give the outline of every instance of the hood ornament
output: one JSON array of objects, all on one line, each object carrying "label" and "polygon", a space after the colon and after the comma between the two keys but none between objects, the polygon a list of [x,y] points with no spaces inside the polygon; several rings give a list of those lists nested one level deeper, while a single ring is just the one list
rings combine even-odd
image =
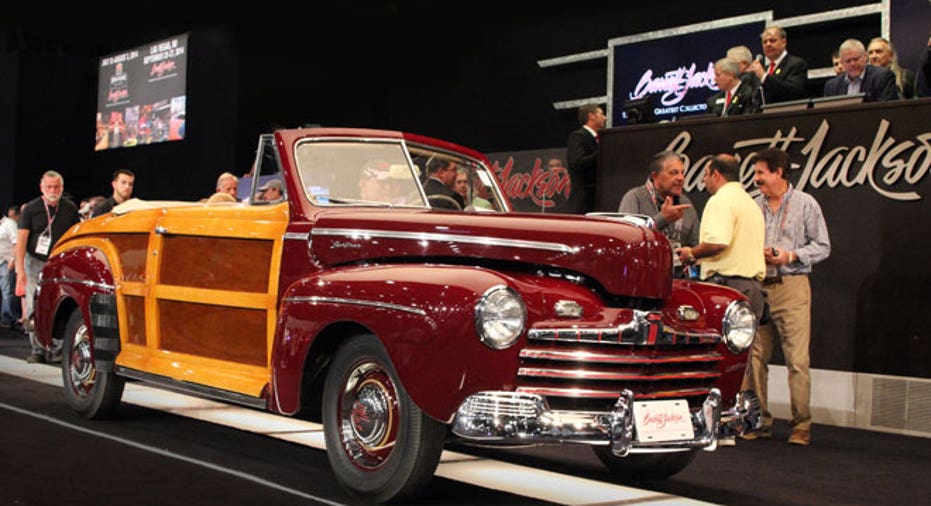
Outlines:
[{"label": "hood ornament", "polygon": [[554,311],[557,316],[563,318],[581,318],[583,314],[583,308],[578,302],[570,300],[560,300],[554,304]]},{"label": "hood ornament", "polygon": [[695,321],[699,319],[700,315],[696,309],[690,305],[682,305],[677,308],[677,316],[680,321]]}]

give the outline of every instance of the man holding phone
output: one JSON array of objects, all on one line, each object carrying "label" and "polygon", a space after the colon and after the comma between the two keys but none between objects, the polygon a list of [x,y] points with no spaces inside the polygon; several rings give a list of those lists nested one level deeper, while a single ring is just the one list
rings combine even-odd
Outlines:
[{"label": "man holding phone", "polygon": [[744,436],[745,439],[770,438],[773,419],[767,405],[768,362],[771,358],[775,337],[779,337],[787,368],[793,429],[788,441],[792,444],[806,446],[810,443],[811,430],[809,352],[811,313],[811,291],[808,277],[814,264],[827,258],[830,253],[830,241],[821,208],[813,197],[795,188],[788,182],[789,159],[785,152],[776,148],[769,148],[757,153],[754,163],[754,181],[762,193],[755,200],[762,210],[765,223],[765,240],[764,257],[768,271],[762,284],[768,295],[770,320],[760,327],[752,348],[750,366],[747,371],[748,384],[759,396],[763,413],[763,426],[761,430]]}]

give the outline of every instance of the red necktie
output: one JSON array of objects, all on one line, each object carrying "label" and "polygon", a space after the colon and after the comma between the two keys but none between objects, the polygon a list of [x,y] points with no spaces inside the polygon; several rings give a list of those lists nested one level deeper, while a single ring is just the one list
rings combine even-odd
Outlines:
[{"label": "red necktie", "polygon": [[775,62],[773,61],[771,61],[768,71],[768,75],[772,75],[774,72],[775,66]]},{"label": "red necktie", "polygon": [[732,92],[727,90],[725,104],[725,109],[730,105],[732,97]]}]

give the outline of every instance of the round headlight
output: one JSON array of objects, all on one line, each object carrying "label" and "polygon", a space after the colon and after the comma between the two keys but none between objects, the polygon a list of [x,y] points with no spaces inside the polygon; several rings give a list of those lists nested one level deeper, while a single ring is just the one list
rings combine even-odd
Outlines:
[{"label": "round headlight", "polygon": [[526,319],[526,308],[520,295],[513,290],[503,285],[498,285],[487,290],[477,302],[475,312],[475,326],[480,339],[484,344],[494,349],[503,349],[512,345],[524,330]]},{"label": "round headlight", "polygon": [[722,329],[724,336],[724,340],[730,350],[736,353],[740,353],[748,349],[751,345],[757,329],[757,323],[755,315],[746,301],[732,301],[725,312],[722,324]]}]

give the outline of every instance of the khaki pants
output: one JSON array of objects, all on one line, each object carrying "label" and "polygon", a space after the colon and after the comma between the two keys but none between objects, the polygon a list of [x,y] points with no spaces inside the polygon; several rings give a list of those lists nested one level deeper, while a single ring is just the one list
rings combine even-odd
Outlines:
[{"label": "khaki pants", "polygon": [[808,275],[782,276],[782,282],[763,287],[768,293],[771,319],[770,323],[761,326],[752,347],[750,363],[747,373],[748,387],[758,393],[763,411],[763,427],[772,427],[773,419],[768,407],[767,389],[768,373],[768,364],[771,358],[775,339],[779,337],[787,369],[793,428],[810,430],[811,421],[810,404],[810,361],[809,354],[811,310],[811,294]]}]

